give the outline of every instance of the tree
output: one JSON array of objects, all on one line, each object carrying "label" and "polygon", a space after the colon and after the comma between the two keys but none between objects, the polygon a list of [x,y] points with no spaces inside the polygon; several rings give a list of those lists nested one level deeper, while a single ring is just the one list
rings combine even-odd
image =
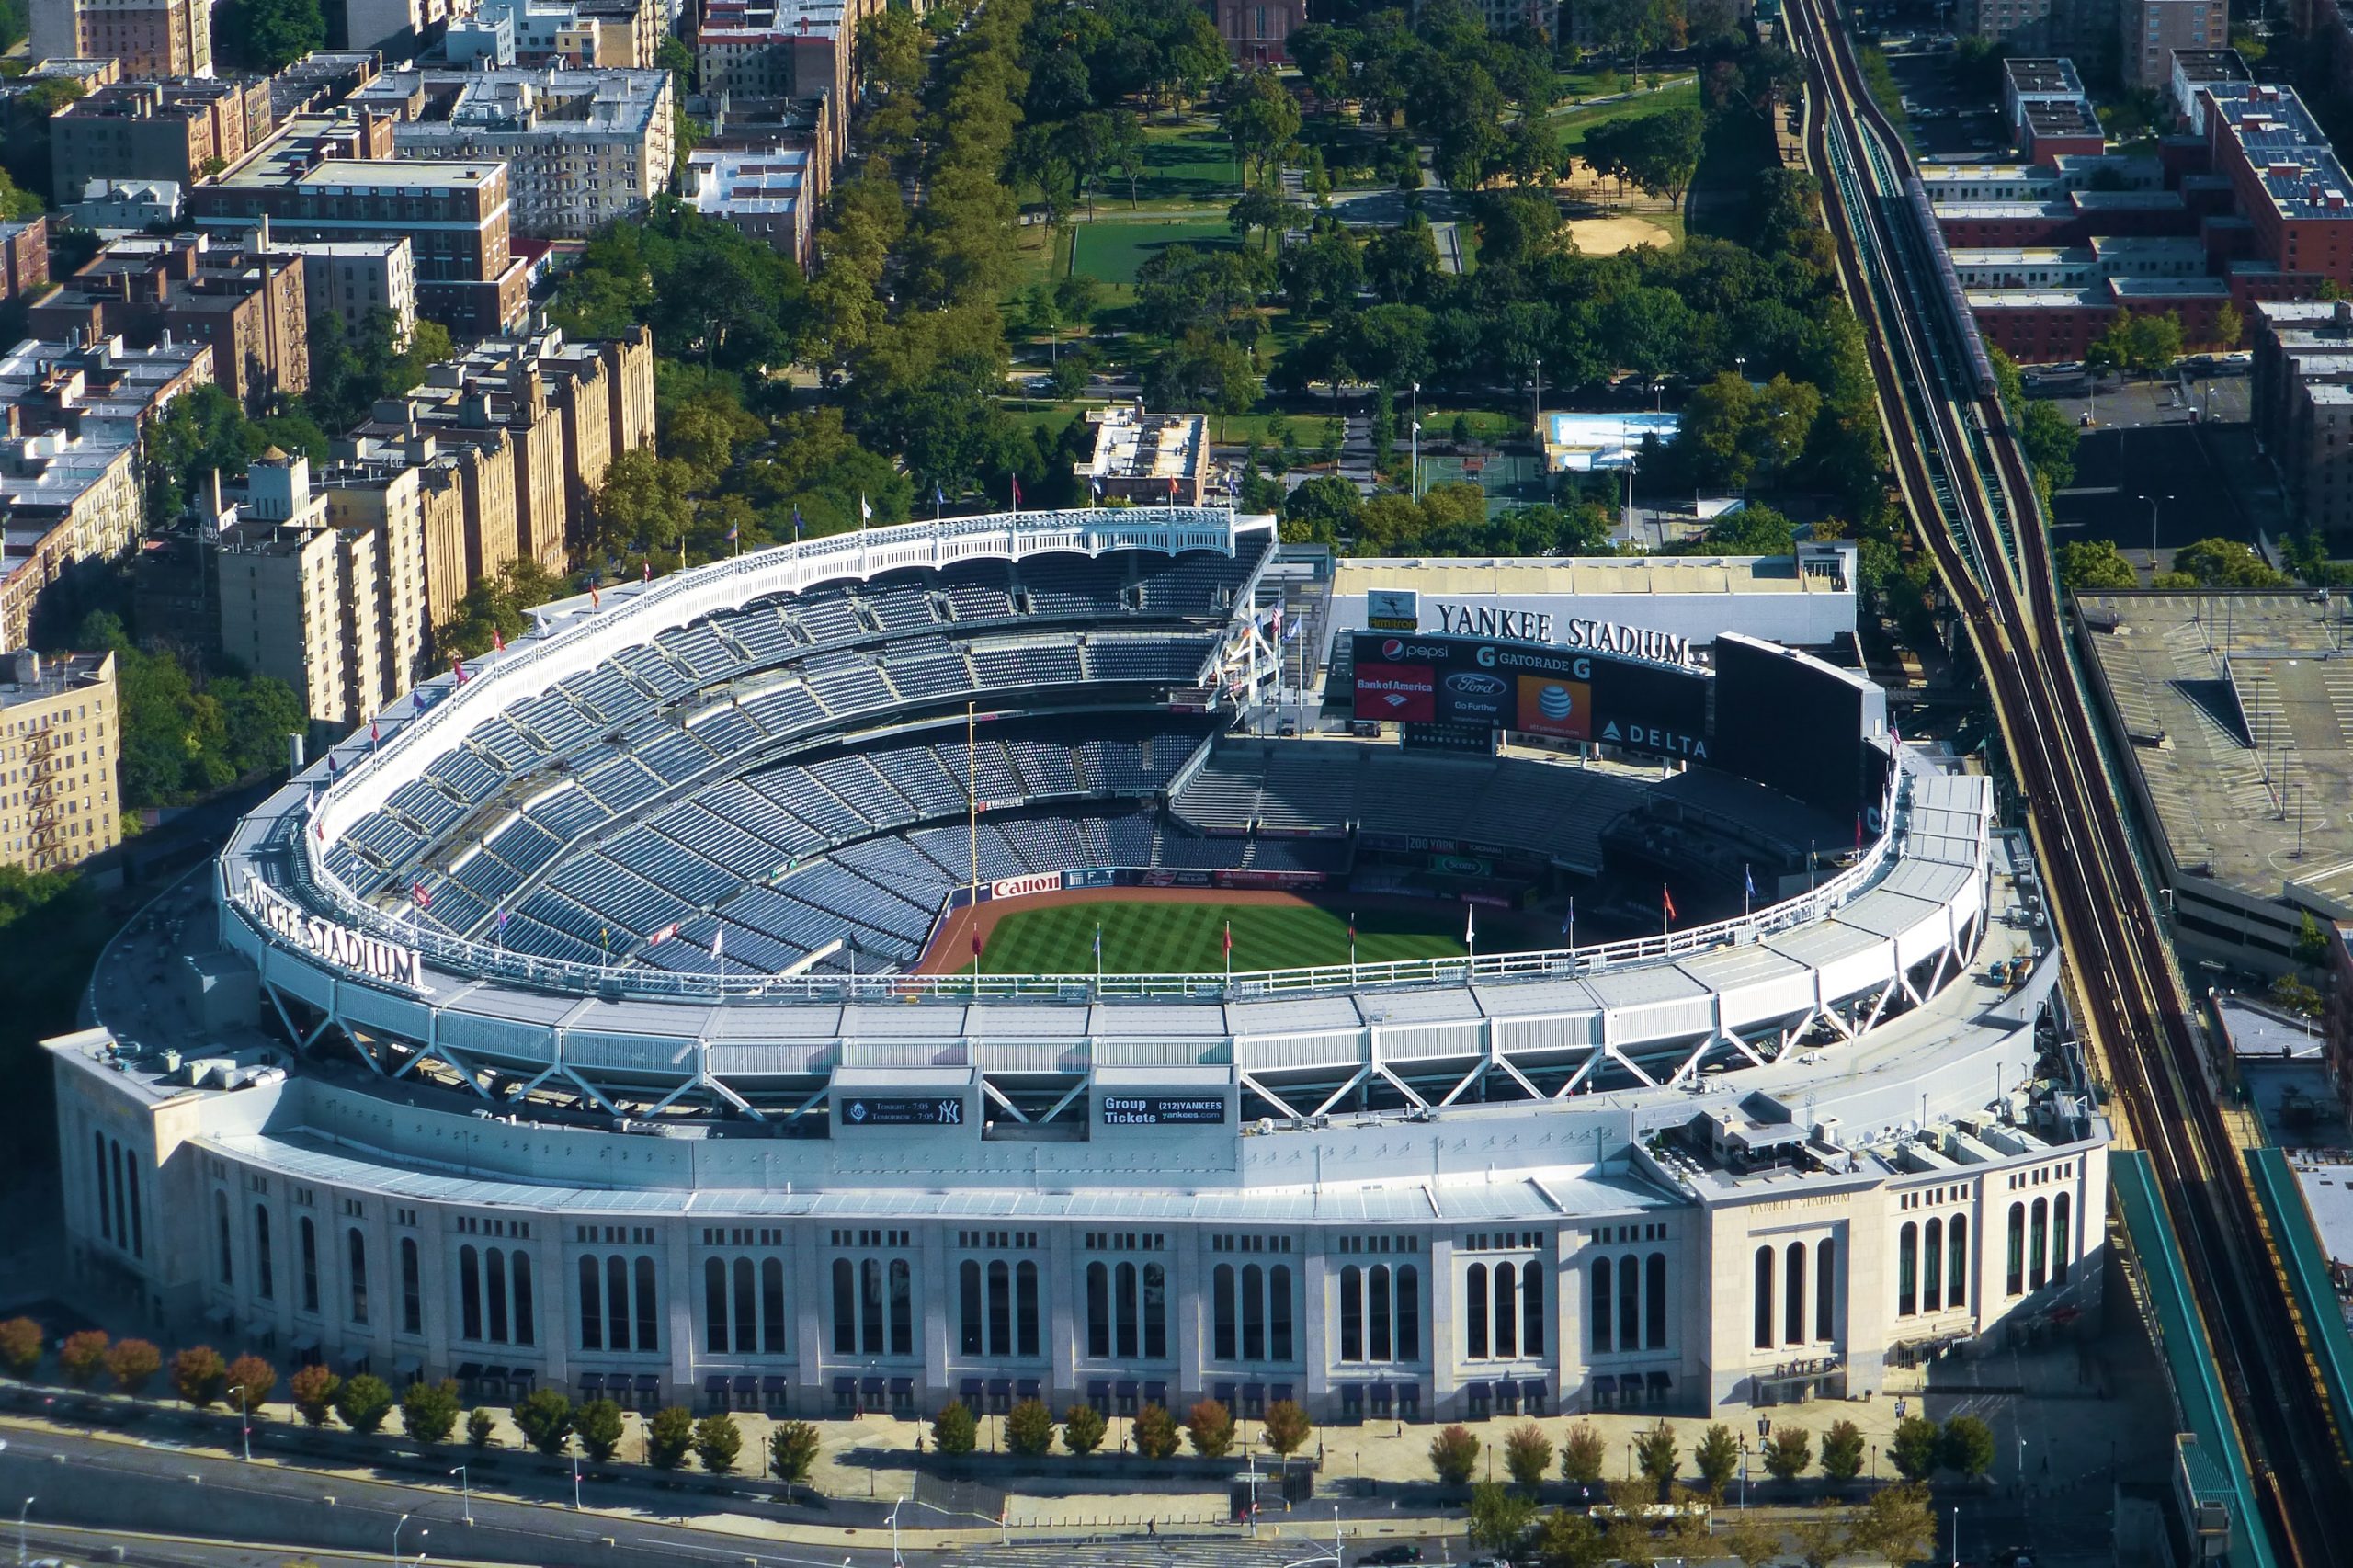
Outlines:
[{"label": "tree", "polygon": [[1450,1425],[1440,1431],[1431,1441],[1428,1452],[1433,1469],[1441,1483],[1450,1486],[1461,1486],[1470,1483],[1481,1448],[1480,1440],[1461,1425]]},{"label": "tree", "polygon": [[1865,1443],[1859,1429],[1852,1422],[1842,1419],[1832,1424],[1823,1434],[1821,1449],[1821,1467],[1825,1478],[1837,1483],[1852,1482],[1862,1471],[1865,1455]]},{"label": "tree", "polygon": [[250,1353],[244,1353],[229,1362],[224,1373],[222,1398],[247,1414],[256,1411],[265,1403],[277,1383],[278,1374],[270,1363]]},{"label": "tree", "polygon": [[145,1339],[132,1337],[116,1342],[107,1352],[107,1369],[119,1392],[128,1395],[139,1395],[162,1368],[162,1358],[159,1348]]},{"label": "tree", "polygon": [[2136,571],[2111,540],[2071,541],[2062,546],[2058,556],[2061,585],[2071,593],[2102,590],[2131,590],[2140,585]]},{"label": "tree", "polygon": [[1363,502],[1353,483],[1335,475],[1316,475],[1306,480],[1291,492],[1286,501],[1283,536],[1286,540],[1336,542],[1339,536],[1355,532]]},{"label": "tree", "polygon": [[732,1472],[741,1451],[742,1435],[733,1413],[722,1411],[706,1415],[693,1426],[693,1449],[704,1471],[709,1474],[722,1475]]},{"label": "tree", "polygon": [[1176,347],[1157,360],[1146,377],[1146,395],[1154,406],[1176,410],[1210,412],[1219,415],[1219,439],[1222,440],[1225,415],[1247,412],[1257,401],[1263,386],[1250,352],[1238,344],[1218,338],[1205,330],[1190,331]]},{"label": "tree", "polygon": [[1247,188],[1229,208],[1228,220],[1237,240],[1246,244],[1254,233],[1263,233],[1271,251],[1292,219],[1291,209],[1279,195],[1261,187]]},{"label": "tree", "polygon": [[1562,1468],[1563,1479],[1573,1483],[1590,1486],[1601,1482],[1607,1455],[1607,1442],[1600,1432],[1588,1422],[1580,1422],[1565,1433],[1562,1447]]},{"label": "tree", "polygon": [[1611,1560],[1608,1532],[1584,1511],[1564,1507],[1543,1517],[1535,1542],[1538,1560],[1549,1568],[1604,1568]]},{"label": "tree", "polygon": [[486,1450],[494,1445],[496,1434],[496,1418],[486,1407],[477,1407],[468,1415],[466,1425],[466,1436],[470,1447],[478,1452]]},{"label": "tree", "polygon": [[1538,1510],[1535,1501],[1525,1494],[1491,1483],[1482,1483],[1473,1488],[1468,1510],[1467,1532],[1471,1548],[1502,1553],[1513,1551],[1535,1525]]},{"label": "tree", "polygon": [[777,1477],[790,1488],[807,1482],[821,1449],[821,1438],[817,1428],[810,1422],[794,1420],[778,1423],[771,1429],[768,1449],[769,1463]]},{"label": "tree", "polygon": [[977,1423],[972,1412],[959,1401],[949,1401],[936,1416],[932,1425],[932,1435],[935,1450],[941,1455],[965,1455],[974,1451]]},{"label": "tree", "polygon": [[1780,1532],[1778,1528],[1743,1515],[1716,1538],[1716,1554],[1731,1556],[1744,1564],[1744,1568],[1761,1568],[1779,1561],[1784,1554]]},{"label": "tree", "polygon": [[365,1435],[377,1431],[393,1405],[393,1392],[384,1381],[369,1373],[360,1373],[344,1381],[337,1392],[335,1407],[337,1415],[350,1430]]},{"label": "tree", "polygon": [[1051,1451],[1054,1437],[1054,1422],[1051,1410],[1041,1401],[1033,1397],[1019,1401],[1007,1415],[1004,1425],[1006,1444],[1011,1452],[1027,1457],[1040,1457]]},{"label": "tree", "polygon": [[618,1451],[626,1429],[623,1415],[618,1403],[608,1397],[583,1402],[573,1413],[573,1429],[586,1458],[596,1463],[609,1462]]},{"label": "tree", "polygon": [[1995,1439],[1991,1427],[1980,1417],[1964,1414],[1947,1420],[1940,1435],[1940,1460],[1944,1468],[1972,1481],[1989,1473],[1995,1459]]},{"label": "tree", "polygon": [[199,1410],[207,1408],[219,1399],[226,1376],[226,1364],[218,1353],[206,1345],[182,1349],[174,1358],[172,1367],[173,1388],[179,1398]]},{"label": "tree", "polygon": [[1741,1443],[1727,1425],[1718,1423],[1711,1426],[1694,1449],[1694,1455],[1704,1490],[1711,1502],[1720,1502],[1729,1483],[1739,1471],[1743,1456]]},{"label": "tree", "polygon": [[1531,1496],[1537,1493],[1552,1463],[1554,1447],[1534,1422],[1523,1422],[1506,1437],[1504,1447],[1506,1467],[1515,1483]]},{"label": "tree", "polygon": [[1924,1556],[1935,1548],[1935,1523],[1927,1487],[1914,1481],[1881,1489],[1846,1517],[1845,1528],[1849,1550],[1876,1553],[1894,1563],[1908,1562]]},{"label": "tree", "polygon": [[17,1316],[0,1323],[0,1369],[5,1369],[10,1375],[21,1378],[28,1374],[39,1365],[44,1347],[44,1334],[40,1324],[28,1317]]},{"label": "tree", "polygon": [[59,1350],[59,1368],[68,1382],[78,1388],[86,1388],[92,1384],[102,1369],[109,1343],[108,1335],[102,1330],[86,1329],[67,1335]]},{"label": "tree", "polygon": [[2171,566],[2175,573],[2186,574],[2201,586],[2229,588],[2273,588],[2290,585],[2286,575],[2272,569],[2252,546],[2235,540],[2207,537],[2177,549]]},{"label": "tree", "polygon": [[2164,371],[2181,357],[2183,350],[2183,329],[2178,312],[2167,312],[2162,315],[2144,315],[2132,318],[2131,335],[2131,362],[2134,368],[2152,374]]},{"label": "tree", "polygon": [[1657,1500],[1664,1501],[1679,1468],[1678,1444],[1673,1427],[1662,1418],[1651,1427],[1637,1435],[1634,1445],[1637,1470],[1655,1485]]},{"label": "tree", "polygon": [[1063,1440],[1067,1450],[1074,1455],[1084,1455],[1093,1452],[1102,1442],[1108,1425],[1103,1414],[1090,1403],[1080,1402],[1074,1404],[1064,1413]]},{"label": "tree", "polygon": [[1179,1442],[1178,1430],[1172,1414],[1157,1404],[1146,1403],[1139,1412],[1132,1423],[1131,1430],[1138,1453],[1145,1459],[1165,1460],[1176,1455]]},{"label": "tree", "polygon": [[1775,1428],[1764,1444],[1763,1460],[1768,1471],[1779,1482],[1789,1483],[1802,1475],[1812,1463],[1813,1454],[1812,1435],[1805,1429],[1792,1425]]},{"label": "tree", "polygon": [[684,1463],[696,1440],[696,1424],[691,1413],[685,1406],[668,1405],[657,1411],[647,1424],[646,1455],[648,1463],[660,1470],[676,1470]]},{"label": "tree", "polygon": [[1922,1415],[1912,1415],[1899,1422],[1888,1447],[1888,1457],[1900,1474],[1909,1480],[1923,1481],[1935,1471],[1939,1459],[1938,1429],[1936,1423]]},{"label": "tree", "polygon": [[274,74],[304,55],[325,46],[326,29],[319,0],[239,0],[221,7],[213,22],[215,44],[227,62],[266,74]]},{"label": "tree", "polygon": [[1222,126],[1246,172],[1255,164],[1255,182],[1266,183],[1276,161],[1296,141],[1302,123],[1297,102],[1272,70],[1261,69],[1237,77],[1220,119]]},{"label": "tree", "polygon": [[429,1382],[421,1379],[407,1385],[401,1396],[404,1431],[410,1438],[423,1444],[437,1445],[447,1442],[453,1434],[463,1409],[459,1384],[449,1378]]},{"label": "tree", "polygon": [[2234,303],[2226,301],[2219,307],[2214,317],[2213,340],[2218,347],[2226,349],[2233,349],[2238,347],[2244,337],[2245,323],[2243,315]]},{"label": "tree", "polygon": [[1849,1550],[1847,1529],[1837,1520],[1814,1517],[1799,1520],[1790,1529],[1797,1554],[1806,1568],[1828,1568]]},{"label": "tree", "polygon": [[1667,198],[1678,210],[1698,164],[1706,128],[1705,115],[1697,108],[1677,108],[1618,122],[1631,129],[1620,146],[1620,155],[1624,161],[1626,176],[1648,194]]},{"label": "tree", "polygon": [[1188,1435],[1196,1453],[1208,1458],[1222,1458],[1230,1451],[1234,1438],[1234,1422],[1226,1406],[1219,1401],[1211,1399],[1199,1402],[1190,1410],[1187,1422]]},{"label": "tree", "polygon": [[296,1409],[307,1425],[315,1427],[326,1426],[340,1388],[341,1379],[323,1364],[313,1363],[297,1369],[290,1382],[290,1393]]},{"label": "tree", "polygon": [[1298,1450],[1313,1433],[1313,1426],[1306,1412],[1295,1400],[1279,1400],[1267,1406],[1260,1425],[1265,1446],[1279,1456],[1288,1457]]},{"label": "tree", "polygon": [[542,1387],[535,1390],[511,1409],[512,1419],[523,1439],[538,1452],[550,1456],[561,1455],[568,1445],[575,1415],[570,1398],[559,1390]]}]

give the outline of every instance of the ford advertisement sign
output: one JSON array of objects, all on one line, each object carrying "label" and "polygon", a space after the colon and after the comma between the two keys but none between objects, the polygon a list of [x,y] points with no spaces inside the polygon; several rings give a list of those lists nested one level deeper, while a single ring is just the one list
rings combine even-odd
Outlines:
[{"label": "ford advertisement sign", "polygon": [[1483,722],[1502,728],[1506,719],[1506,698],[1511,689],[1510,684],[1500,676],[1482,671],[1471,670],[1450,673],[1441,681],[1443,713],[1449,722],[1466,723]]}]

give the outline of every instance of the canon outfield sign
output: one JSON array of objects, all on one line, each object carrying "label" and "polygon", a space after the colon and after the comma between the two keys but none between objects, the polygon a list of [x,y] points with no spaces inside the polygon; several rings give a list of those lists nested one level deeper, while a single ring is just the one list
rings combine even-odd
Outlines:
[{"label": "canon outfield sign", "polygon": [[249,870],[243,901],[262,929],[284,942],[367,979],[423,990],[420,958],[416,950],[312,914]]}]

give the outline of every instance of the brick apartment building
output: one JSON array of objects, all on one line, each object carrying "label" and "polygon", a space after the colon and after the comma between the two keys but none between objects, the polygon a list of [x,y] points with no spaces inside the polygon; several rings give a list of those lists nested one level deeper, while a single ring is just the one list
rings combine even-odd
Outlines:
[{"label": "brick apartment building", "polygon": [[0,301],[28,296],[40,290],[49,281],[48,242],[48,222],[45,215],[25,220],[0,222]]},{"label": "brick apartment building", "polygon": [[113,60],[126,77],[167,78],[211,75],[212,0],[30,0],[30,53],[33,59]]},{"label": "brick apartment building", "polygon": [[2228,8],[2225,0],[2120,0],[2117,7],[2118,24],[2117,71],[2127,87],[2163,91],[2172,76],[2172,56],[2177,51],[2218,50],[2228,46]]},{"label": "brick apartment building", "polygon": [[92,180],[171,180],[184,187],[238,161],[268,139],[272,124],[270,86],[265,78],[121,82],[59,108],[49,121],[52,186],[62,201],[79,200]]},{"label": "brick apartment building", "polygon": [[883,8],[879,0],[706,0],[694,39],[700,88],[704,94],[762,98],[824,99],[829,105],[828,127],[833,139],[824,154],[836,163],[847,151],[847,134],[857,30],[860,22]]},{"label": "brick apartment building", "polygon": [[308,307],[303,262],[300,257],[267,255],[244,244],[222,243],[200,232],[165,238],[131,237],[114,240],[71,278],[31,308],[28,321],[35,335],[53,340],[93,342],[118,335],[142,348],[171,338],[211,347],[213,380],[250,411],[265,411],[282,394],[298,394],[309,388]]},{"label": "brick apartment building", "polygon": [[119,714],[113,653],[68,653],[49,658],[20,647],[0,656],[0,864],[37,872],[70,868],[117,846],[121,835],[120,803],[117,779],[119,759]]},{"label": "brick apartment building", "polygon": [[2258,301],[2247,317],[2252,354],[2251,421],[2281,481],[2293,516],[2340,548],[2353,530],[2353,301]]}]

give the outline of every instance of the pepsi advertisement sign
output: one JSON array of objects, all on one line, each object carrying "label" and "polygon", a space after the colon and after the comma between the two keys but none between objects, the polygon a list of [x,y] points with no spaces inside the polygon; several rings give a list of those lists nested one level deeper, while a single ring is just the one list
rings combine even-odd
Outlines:
[{"label": "pepsi advertisement sign", "polygon": [[1711,760],[1710,677],[1700,670],[1577,647],[1443,635],[1390,636],[1369,631],[1354,636],[1355,719],[1482,728],[1606,744],[1705,764]]}]

